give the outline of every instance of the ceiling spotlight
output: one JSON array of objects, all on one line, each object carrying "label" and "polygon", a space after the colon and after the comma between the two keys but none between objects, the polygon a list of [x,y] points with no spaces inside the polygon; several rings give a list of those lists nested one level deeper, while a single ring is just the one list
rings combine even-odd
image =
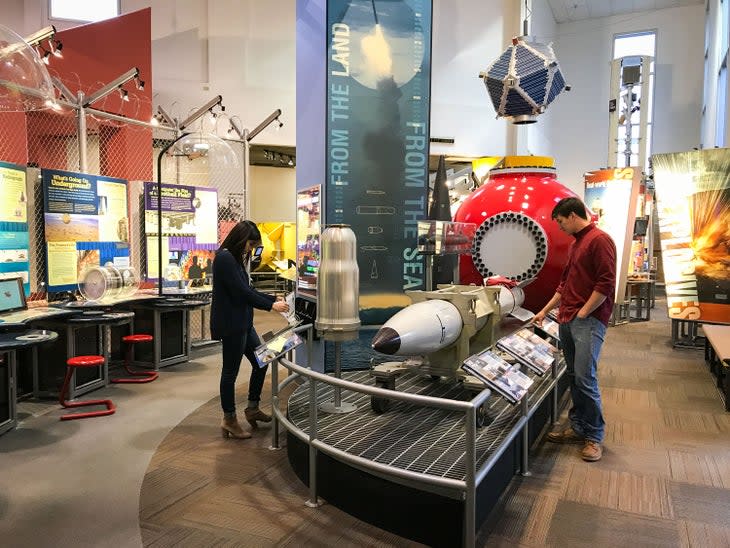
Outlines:
[{"label": "ceiling spotlight", "polygon": [[129,95],[127,91],[127,90],[124,89],[120,87],[121,88],[118,88],[120,95],[121,99],[124,101],[129,102]]},{"label": "ceiling spotlight", "polygon": [[44,64],[48,65],[50,64],[50,60],[51,52],[49,51],[44,50],[43,49],[44,53],[42,57],[42,60]]},{"label": "ceiling spotlight", "polygon": [[135,83],[137,90],[141,90],[140,91],[144,90],[144,88],[145,82],[142,80],[137,76],[135,79]]},{"label": "ceiling spotlight", "polygon": [[282,128],[284,125],[284,123],[282,122],[277,118],[278,125],[277,128],[278,129]]},{"label": "ceiling spotlight", "polygon": [[153,115],[151,118],[150,123],[151,125],[155,126],[159,126],[159,121],[157,115]]}]

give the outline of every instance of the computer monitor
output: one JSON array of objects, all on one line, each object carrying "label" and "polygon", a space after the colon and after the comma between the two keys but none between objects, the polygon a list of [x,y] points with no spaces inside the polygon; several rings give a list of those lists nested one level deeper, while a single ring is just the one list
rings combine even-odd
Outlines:
[{"label": "computer monitor", "polygon": [[16,278],[0,279],[0,313],[26,309],[27,305],[24,291],[22,278]]}]

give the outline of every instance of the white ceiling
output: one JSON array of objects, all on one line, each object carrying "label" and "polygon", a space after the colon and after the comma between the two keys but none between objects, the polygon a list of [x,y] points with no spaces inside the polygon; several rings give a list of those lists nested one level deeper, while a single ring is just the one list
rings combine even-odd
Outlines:
[{"label": "white ceiling", "polygon": [[547,0],[556,22],[560,23],[616,15],[645,11],[649,11],[687,5],[702,4],[705,0]]}]

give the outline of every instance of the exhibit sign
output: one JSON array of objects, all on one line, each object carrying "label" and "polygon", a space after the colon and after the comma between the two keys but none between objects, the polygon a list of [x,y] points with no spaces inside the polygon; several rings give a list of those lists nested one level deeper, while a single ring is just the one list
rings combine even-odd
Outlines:
[{"label": "exhibit sign", "polygon": [[585,174],[585,191],[584,202],[591,211],[596,225],[610,235],[616,246],[617,275],[616,280],[616,302],[621,302],[625,294],[627,277],[631,256],[634,223],[636,215],[636,206],[641,184],[641,170],[628,167],[622,168],[597,170]]},{"label": "exhibit sign", "polygon": [[668,154],[658,154],[652,156],[663,269],[669,317],[675,319],[730,323],[730,149],[710,149]]},{"label": "exhibit sign", "polygon": [[121,266],[129,265],[129,215],[127,191],[127,180],[65,171],[43,169],[41,173],[44,205],[44,229],[46,245],[46,279],[49,291],[75,290],[81,276],[86,269],[110,263]]},{"label": "exhibit sign", "polygon": [[327,107],[325,209],[323,224],[348,224],[357,236],[357,256],[360,269],[360,316],[363,324],[380,324],[410,301],[404,290],[424,289],[424,261],[417,251],[417,224],[427,214],[432,1],[428,0],[327,0]]},{"label": "exhibit sign", "polygon": [[[144,202],[147,280],[157,280],[160,274],[160,267],[158,263],[159,245],[161,240],[163,253],[162,275],[165,280],[172,281],[209,279],[212,275],[212,264],[218,245],[218,202],[216,189],[204,187],[169,184],[160,185],[161,195],[161,205],[158,199],[158,182],[144,182]],[[158,213],[160,205],[162,212],[162,231],[161,235]]]},{"label": "exhibit sign", "polygon": [[15,278],[20,277],[23,281],[24,293],[30,295],[29,256],[29,230],[28,225],[26,172],[24,167],[0,161],[0,279]]},{"label": "exhibit sign", "polygon": [[297,192],[297,259],[297,288],[315,295],[317,286],[317,277],[320,261],[321,209],[321,185],[317,185],[302,189]]}]

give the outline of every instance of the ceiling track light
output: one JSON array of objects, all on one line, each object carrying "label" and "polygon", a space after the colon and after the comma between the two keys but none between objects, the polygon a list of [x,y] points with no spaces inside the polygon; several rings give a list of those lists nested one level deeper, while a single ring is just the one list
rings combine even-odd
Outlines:
[{"label": "ceiling track light", "polygon": [[135,85],[137,90],[143,91],[144,89],[145,82],[139,78],[139,74],[134,78],[135,82]]},{"label": "ceiling track light", "polygon": [[126,102],[129,102],[129,96],[128,91],[124,89],[120,86],[118,89],[121,99]]},{"label": "ceiling track light", "polygon": [[119,88],[122,99],[129,100],[127,91],[121,89],[123,85],[139,76],[139,68],[134,67],[111,82],[105,85],[85,99],[83,107],[88,107],[93,103],[103,98]]},{"label": "ceiling track light", "polygon": [[49,39],[47,42],[49,48],[49,52],[54,56],[58,58],[62,58],[64,56],[61,52],[63,45],[59,40]]},{"label": "ceiling track light", "polygon": [[31,46],[38,46],[42,42],[46,40],[52,40],[56,33],[55,27],[51,25],[40,30],[28,36],[24,37],[24,41]]}]

